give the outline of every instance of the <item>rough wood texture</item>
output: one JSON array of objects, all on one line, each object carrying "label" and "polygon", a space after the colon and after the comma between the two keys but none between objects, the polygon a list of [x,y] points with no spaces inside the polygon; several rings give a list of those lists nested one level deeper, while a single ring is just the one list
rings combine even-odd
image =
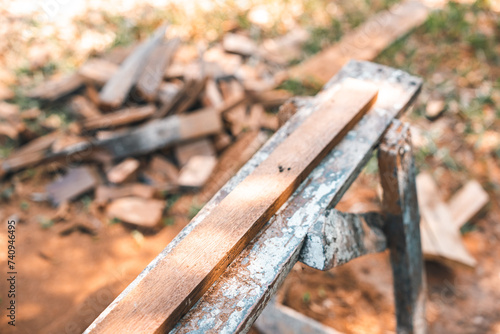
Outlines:
[{"label": "rough wood texture", "polygon": [[449,211],[451,212],[453,224],[456,229],[460,229],[463,225],[469,221],[490,202],[489,195],[482,187],[480,183],[475,180],[470,180],[456,193],[453,196],[448,203]]},{"label": "rough wood texture", "polygon": [[103,108],[112,109],[121,106],[130,90],[138,79],[144,67],[152,49],[164,38],[166,27],[164,26],[158,28],[151,38],[144,42],[134,50],[132,54],[127,57],[118,70],[111,79],[106,82],[99,95],[100,104]]},{"label": "rough wood texture", "polygon": [[476,265],[476,261],[468,252],[463,243],[459,228],[454,224],[452,215],[447,205],[441,198],[438,188],[430,174],[426,173],[420,173],[417,177],[417,187],[419,200],[419,204],[422,217],[421,225],[422,235],[422,246],[423,252],[426,258],[435,258],[439,260],[460,263],[472,267]]},{"label": "rough wood texture", "polygon": [[173,56],[180,43],[179,37],[162,43],[156,46],[148,60],[143,72],[140,76],[136,85],[136,89],[140,96],[148,101],[152,101],[155,99],[162,81],[165,70],[170,64],[173,58]]},{"label": "rough wood texture", "polygon": [[393,118],[405,110],[417,94],[421,85],[421,80],[398,70],[365,62],[352,61],[332,79],[323,92],[313,99],[297,100],[297,112],[262,148],[212,199],[193,220],[138,277],[99,317],[86,332],[90,333],[91,329],[106,318],[110,311],[134,289],[145,277],[149,276],[154,269],[212,210],[282,142],[314,111],[317,102],[330,99],[343,80],[350,77],[367,80],[376,83],[379,87],[379,97],[374,107],[349,133],[307,178],[283,207],[265,226],[255,239],[230,266],[214,285],[178,324],[173,332],[182,333],[197,331],[205,333],[238,332],[246,332],[267,303],[296,261],[308,230],[323,213],[328,204],[335,205],[371,156],[373,149]]},{"label": "rough wood texture", "polygon": [[133,176],[134,176],[140,165],[140,163],[137,159],[129,158],[123,161],[114,167],[106,173],[107,178],[109,182],[116,183],[122,183],[126,181],[130,181]]},{"label": "rough wood texture", "polygon": [[381,51],[387,47],[397,39],[406,34],[412,29],[422,24],[426,19],[429,12],[426,6],[419,1],[410,0],[394,6],[388,10],[376,14],[351,33],[343,37],[340,42],[323,51],[297,66],[292,68],[289,72],[290,76],[302,79],[311,79],[316,82],[323,83],[329,79],[347,63],[349,59],[370,60],[376,57]]},{"label": "rough wood texture", "polygon": [[309,232],[300,255],[299,261],[316,269],[323,270],[328,270],[332,268],[346,263],[357,257],[371,253],[380,252],[386,250],[386,239],[382,230],[383,226],[383,219],[379,214],[375,213],[354,214],[340,212],[334,209],[331,209],[318,219]]},{"label": "rough wood texture", "polygon": [[125,198],[120,198],[113,201],[107,206],[106,211],[109,218],[116,218],[128,223],[145,227],[155,227],[160,223],[165,205],[165,201],[161,200],[140,198],[141,197],[123,197]]},{"label": "rough wood texture", "polygon": [[379,169],[383,192],[383,208],[385,216],[385,232],[390,253],[394,282],[395,304],[398,333],[415,334],[426,332],[425,310],[426,288],[419,228],[420,220],[417,199],[417,192],[415,179],[416,175],[412,152],[409,125],[400,122],[395,120],[387,132],[379,150]]},{"label": "rough wood texture", "polygon": [[[331,100],[323,101],[312,115],[280,145],[212,211],[196,229],[188,236],[165,258],[155,268],[151,274],[140,282],[129,295],[111,310],[107,317],[93,328],[93,333],[118,332],[152,332],[159,333],[172,329],[181,316],[196,302],[232,261],[259,231],[262,226],[280,207],[308,174],[357,122],[375,102],[378,88],[372,84],[351,79],[344,82]],[[159,277],[164,280],[160,286]]]},{"label": "rough wood texture", "polygon": [[198,189],[204,186],[208,180],[214,169],[217,163],[217,158],[213,156],[208,156],[198,155],[190,158],[184,167],[180,171],[178,181],[178,186],[194,189]]},{"label": "rough wood texture", "polygon": [[78,72],[83,79],[87,82],[101,86],[103,85],[115,75],[119,68],[119,66],[112,62],[108,61],[104,59],[96,58],[92,58],[85,63],[79,68]]},{"label": "rough wood texture", "polygon": [[89,101],[86,97],[78,95],[78,96],[73,97],[70,103],[71,107],[75,112],[81,116],[86,119],[90,119],[99,117],[102,115],[100,111],[96,108],[94,104]]},{"label": "rough wood texture", "polygon": [[29,98],[36,98],[45,100],[54,101],[64,96],[65,96],[81,87],[83,83],[82,77],[79,74],[75,73],[70,75],[60,78],[50,80],[41,84],[26,94]]}]

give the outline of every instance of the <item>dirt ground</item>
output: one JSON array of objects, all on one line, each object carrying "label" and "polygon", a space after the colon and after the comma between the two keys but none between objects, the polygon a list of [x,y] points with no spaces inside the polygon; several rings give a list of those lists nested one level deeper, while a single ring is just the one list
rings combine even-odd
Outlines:
[{"label": "dirt ground", "polygon": [[[439,185],[444,200],[448,200],[467,180],[477,179],[490,195],[491,203],[462,230],[465,247],[477,261],[475,269],[429,261],[425,263],[428,293],[426,316],[430,333],[500,333],[500,128],[500,6],[493,1],[491,6],[476,4],[449,4],[441,11],[432,15],[424,25],[383,52],[375,61],[424,77],[425,86],[414,110],[405,117],[412,124],[417,166],[420,170],[430,171]],[[0,269],[0,333],[81,333],[109,303],[119,294],[189,221],[187,210],[176,215],[174,224],[154,231],[144,231],[119,223],[112,224],[93,213],[86,196],[72,204],[66,219],[44,224],[58,212],[48,204],[29,200],[31,193],[40,193],[55,176],[50,165],[35,168],[33,172],[16,175],[0,184]],[[283,287],[284,304],[344,333],[395,333],[395,322],[391,271],[387,252],[360,258],[333,270],[321,272],[297,263]],[[21,87],[43,79],[43,71],[70,70],[89,55],[111,46],[111,41],[131,35],[134,39],[145,34],[123,22],[110,20],[102,24],[124,28],[103,29],[100,33],[85,35],[85,29],[78,30],[78,42],[69,51],[64,48],[72,39],[63,35],[57,23],[44,24],[40,30],[29,21],[30,13],[16,12],[2,4],[2,33],[1,51],[0,87]],[[372,161],[338,206],[340,210],[353,211],[376,210],[379,206],[377,171]],[[17,308],[16,328],[7,325],[6,311],[7,231],[6,223],[8,218],[17,220]],[[313,44],[309,44],[305,57],[312,51],[334,42],[339,36],[316,27]],[[428,100],[443,98],[446,105],[445,113],[433,122],[424,117]],[[342,15],[353,11],[340,3],[336,9],[326,11],[332,15]],[[356,24],[357,16],[343,15],[353,19],[339,22],[346,31]],[[200,25],[193,23],[186,36],[202,35]],[[149,25],[157,19],[153,10],[143,12]],[[357,10],[365,16],[371,14],[362,0]],[[322,16],[308,15],[310,21],[326,22]],[[379,9],[389,5],[390,1],[374,1]],[[80,19],[79,24],[89,28],[96,24]],[[267,29],[280,33],[285,28],[278,25]],[[234,19],[242,25],[248,22],[235,15]],[[305,12],[315,10],[301,3]],[[60,63],[53,65],[53,59],[61,59]],[[28,55],[16,60],[16,54]],[[16,96],[17,103],[27,103]]]}]

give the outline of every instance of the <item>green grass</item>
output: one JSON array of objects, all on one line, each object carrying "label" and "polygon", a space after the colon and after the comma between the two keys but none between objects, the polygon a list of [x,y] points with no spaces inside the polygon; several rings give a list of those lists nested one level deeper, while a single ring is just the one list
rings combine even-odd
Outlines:
[{"label": "green grass", "polygon": [[317,94],[321,89],[322,85],[318,83],[313,80],[305,80],[304,82],[294,79],[289,79],[280,84],[281,85],[277,88],[286,90],[290,92],[295,96],[312,96]]}]

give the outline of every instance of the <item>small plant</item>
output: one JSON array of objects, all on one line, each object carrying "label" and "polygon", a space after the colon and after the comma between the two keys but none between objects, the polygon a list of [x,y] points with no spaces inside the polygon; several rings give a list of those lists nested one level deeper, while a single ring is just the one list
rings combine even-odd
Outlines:
[{"label": "small plant", "polygon": [[47,217],[39,217],[39,221],[40,225],[43,229],[47,229],[53,226],[54,224],[54,220],[46,218]]},{"label": "small plant", "polygon": [[29,203],[25,201],[22,201],[20,204],[20,209],[25,212],[27,212],[29,209]]},{"label": "small plant", "polygon": [[305,303],[309,303],[311,300],[311,296],[310,292],[306,291],[302,296],[302,301]]},{"label": "small plant", "polygon": [[175,218],[173,217],[167,217],[163,218],[162,222],[164,226],[171,226],[175,224]]}]

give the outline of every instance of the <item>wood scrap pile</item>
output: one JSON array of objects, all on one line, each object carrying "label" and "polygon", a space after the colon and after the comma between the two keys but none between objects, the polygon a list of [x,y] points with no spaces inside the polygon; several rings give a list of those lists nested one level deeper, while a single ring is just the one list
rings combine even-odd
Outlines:
[{"label": "wood scrap pile", "polygon": [[260,46],[244,34],[228,33],[220,43],[208,48],[194,48],[167,34],[166,27],[160,27],[145,41],[131,47],[116,49],[87,61],[75,73],[45,82],[25,94],[48,107],[54,104],[69,106],[71,123],[63,125],[59,118],[44,118],[42,127],[49,132],[41,137],[24,126],[23,120],[37,121],[43,112],[36,108],[23,111],[13,104],[3,103],[0,109],[0,140],[15,140],[22,144],[0,163],[0,178],[8,178],[20,171],[42,165],[52,167],[61,177],[45,187],[45,194],[36,197],[46,199],[57,205],[73,200],[85,193],[94,192],[94,204],[106,211],[109,217],[144,226],[157,226],[163,218],[166,204],[162,197],[189,191],[198,191],[203,201],[208,200],[253,154],[266,141],[267,134],[280,127],[276,108],[291,96],[289,92],[275,89],[287,56],[276,52],[276,44],[294,48],[305,39],[300,33],[298,39],[290,41],[290,36]]}]

